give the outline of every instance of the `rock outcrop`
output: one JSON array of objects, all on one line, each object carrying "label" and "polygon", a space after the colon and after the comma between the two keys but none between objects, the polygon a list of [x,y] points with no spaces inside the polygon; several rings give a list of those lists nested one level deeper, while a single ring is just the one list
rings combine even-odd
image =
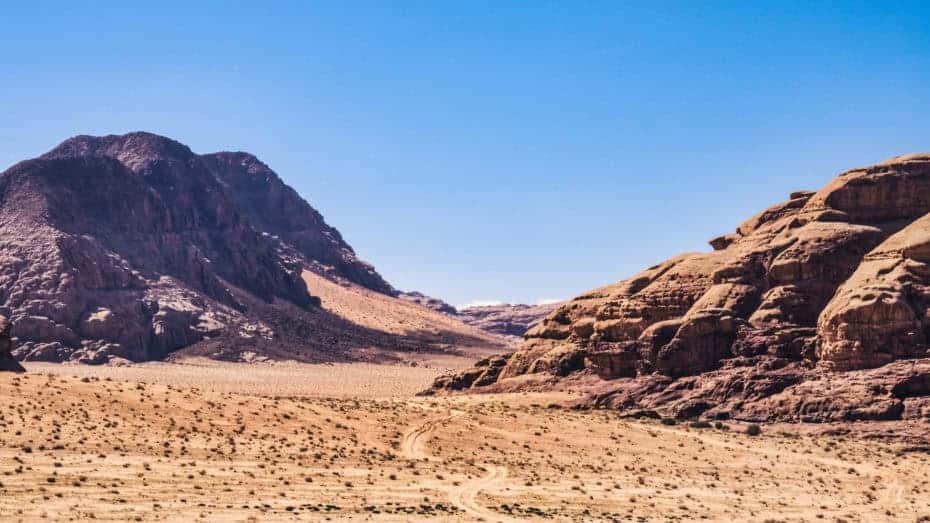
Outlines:
[{"label": "rock outcrop", "polygon": [[[560,306],[526,334],[523,347],[509,358],[496,377],[468,390],[500,390],[523,387],[556,386],[562,381],[595,380],[601,397],[628,408],[673,405],[673,396],[704,403],[687,411],[712,411],[726,402],[749,401],[760,406],[763,398],[786,397],[834,372],[873,368],[906,358],[927,358],[930,296],[930,154],[897,157],[875,166],[844,172],[818,192],[793,192],[788,200],[767,209],[739,225],[735,232],[712,239],[710,252],[679,255],[625,280],[590,292]],[[863,383],[891,390],[889,373],[882,371],[858,371]],[[873,403],[858,404],[852,392],[845,412],[860,412]],[[466,381],[447,377],[437,382],[435,391]],[[753,410],[748,402],[735,409],[744,414]]]},{"label": "rock outcrop", "polygon": [[930,215],[926,215],[893,235],[867,254],[855,272],[840,288],[820,315],[818,328],[821,338],[818,356],[823,361],[839,370],[880,366],[898,359],[926,356],[930,327]]},{"label": "rock outcrop", "polygon": [[10,324],[7,318],[0,316],[0,371],[17,372],[25,371],[18,361],[12,356],[13,343],[10,336]]}]

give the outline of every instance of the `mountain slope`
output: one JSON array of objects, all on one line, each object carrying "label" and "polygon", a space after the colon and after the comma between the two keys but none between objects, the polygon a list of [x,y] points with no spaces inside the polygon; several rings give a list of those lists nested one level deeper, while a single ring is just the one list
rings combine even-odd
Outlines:
[{"label": "mountain slope", "polygon": [[341,278],[384,294],[395,295],[396,291],[375,270],[372,266],[358,259],[354,251],[343,239],[339,231],[328,225],[318,211],[313,208],[290,187],[284,184],[274,171],[250,154],[225,152],[205,155],[199,157],[223,185],[229,195],[248,219],[259,231],[273,235],[294,248],[307,260],[313,262],[315,271]]},{"label": "mountain slope", "polygon": [[[908,155],[842,174],[820,191],[793,193],[789,200],[765,210],[740,225],[735,232],[711,240],[714,251],[681,255],[654,266],[626,280],[592,291],[563,304],[527,334],[525,344],[516,353],[485,361],[474,369],[438,380],[435,389],[502,390],[586,385],[595,403],[627,408],[664,408],[683,416],[740,416],[752,419],[892,419],[930,414],[928,348],[930,289],[927,216],[930,211],[930,155]],[[904,358],[919,358],[914,365],[891,363]],[[873,371],[861,370],[886,365]]]},{"label": "mountain slope", "polygon": [[161,358],[196,344],[205,355],[236,360],[246,353],[265,352],[274,357],[312,361],[351,360],[354,349],[388,347],[392,350],[449,350],[432,335],[386,333],[363,327],[319,307],[320,298],[312,296],[300,274],[306,269],[317,270],[332,278],[359,282],[384,293],[394,291],[370,266],[358,260],[338,232],[265,166],[249,155],[224,153],[202,157],[176,141],[146,132],[117,136],[80,136],[67,140],[44,156],[17,164],[0,175],[0,313],[10,318],[17,359],[101,363],[117,357],[138,361]]}]

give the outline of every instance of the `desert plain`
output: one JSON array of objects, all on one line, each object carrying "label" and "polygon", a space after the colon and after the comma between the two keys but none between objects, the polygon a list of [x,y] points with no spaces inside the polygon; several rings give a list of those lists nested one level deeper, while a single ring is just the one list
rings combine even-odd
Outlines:
[{"label": "desert plain", "polygon": [[196,360],[117,367],[27,363],[27,374],[0,373],[0,521],[414,521],[922,521],[930,518],[930,450],[891,439],[874,440],[797,425],[763,425],[761,435],[747,436],[745,426],[732,422],[712,424],[626,419],[613,410],[572,410],[573,394],[565,392],[425,397],[414,396],[438,374],[464,363],[446,360],[410,365],[231,364]]}]

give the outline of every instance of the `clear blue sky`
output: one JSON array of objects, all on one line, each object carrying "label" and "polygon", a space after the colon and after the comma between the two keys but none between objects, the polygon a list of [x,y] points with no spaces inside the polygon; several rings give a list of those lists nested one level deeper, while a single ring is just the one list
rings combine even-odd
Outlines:
[{"label": "clear blue sky", "polygon": [[138,9],[135,2],[51,3],[33,1],[4,5],[0,27],[0,168],[43,152],[68,136],[147,130],[177,138],[199,152],[246,149],[262,158],[338,227],[358,252],[401,289],[417,289],[458,304],[479,300],[533,301],[568,296],[625,277],[674,253],[706,249],[706,241],[795,190],[817,188],[841,170],[907,152],[930,150],[930,9],[927,3],[843,2],[702,3],[698,2],[301,2],[233,7],[233,2],[157,2]]}]

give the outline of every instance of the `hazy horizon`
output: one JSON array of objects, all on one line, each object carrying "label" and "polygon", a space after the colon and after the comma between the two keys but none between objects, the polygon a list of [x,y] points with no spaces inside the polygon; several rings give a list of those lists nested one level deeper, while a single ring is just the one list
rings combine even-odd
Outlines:
[{"label": "hazy horizon", "polygon": [[423,292],[457,305],[482,302],[532,303],[565,298],[623,278],[676,253],[709,249],[705,242],[798,189],[817,189],[840,171],[907,153],[930,150],[930,53],[929,8],[917,2],[888,7],[880,3],[836,7],[778,4],[749,6],[670,4],[661,7],[592,2],[583,8],[548,4],[525,8],[515,4],[357,4],[353,7],[325,3],[246,7],[209,3],[143,12],[136,6],[102,2],[93,9],[44,2],[8,7],[3,22],[2,84],[0,169],[41,154],[73,134],[115,134],[143,130],[170,136],[200,153],[243,149],[261,158],[338,228],[357,252],[398,288]]}]

